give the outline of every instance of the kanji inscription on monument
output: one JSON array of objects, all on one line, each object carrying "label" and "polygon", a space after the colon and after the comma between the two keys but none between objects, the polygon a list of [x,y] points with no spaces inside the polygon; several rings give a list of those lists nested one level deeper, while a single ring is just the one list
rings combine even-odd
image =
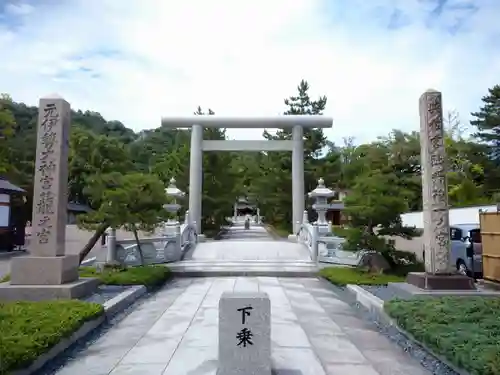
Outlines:
[{"label": "kanji inscription on monument", "polygon": [[224,375],[234,374],[255,375],[259,374],[271,375],[271,339],[270,335],[271,325],[270,318],[271,314],[269,297],[266,293],[258,292],[225,292],[221,297],[219,304],[219,358],[217,375]]},{"label": "kanji inscription on monument", "polygon": [[449,255],[450,240],[449,233],[449,217],[446,157],[444,140],[442,97],[441,93],[433,90],[429,90],[420,97],[420,127],[421,149],[422,182],[423,202],[424,230],[425,268],[427,273],[438,274],[446,274],[450,272]]},{"label": "kanji inscription on monument", "polygon": [[33,239],[30,250],[31,254],[35,256],[64,256],[65,230],[67,214],[68,146],[70,126],[70,105],[63,98],[41,98],[39,109],[37,138],[37,156],[35,168],[33,211]]}]

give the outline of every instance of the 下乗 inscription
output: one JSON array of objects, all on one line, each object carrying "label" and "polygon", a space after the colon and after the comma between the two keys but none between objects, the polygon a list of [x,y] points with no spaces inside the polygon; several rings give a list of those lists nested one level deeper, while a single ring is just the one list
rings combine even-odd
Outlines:
[{"label": "\u4e0b\u4e57 inscription", "polygon": [[[237,346],[242,347],[247,347],[247,345],[253,345],[252,339],[253,335],[253,334],[249,328],[243,327],[236,335],[236,339],[238,340],[237,345]],[[244,325],[246,324],[246,318],[251,316],[249,315],[251,315],[250,311],[254,308],[250,306],[246,306],[246,307],[236,309],[238,310],[236,311],[241,312],[241,324]]]}]

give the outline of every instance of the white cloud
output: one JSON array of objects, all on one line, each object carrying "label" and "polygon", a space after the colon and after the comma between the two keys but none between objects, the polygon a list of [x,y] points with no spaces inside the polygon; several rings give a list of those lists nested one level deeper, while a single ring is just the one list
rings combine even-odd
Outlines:
[{"label": "white cloud", "polygon": [[[45,93],[58,92],[76,108],[99,111],[108,119],[117,119],[136,130],[159,126],[161,115],[189,115],[199,105],[225,115],[274,115],[283,111],[283,99],[292,94],[301,78],[308,79],[313,95],[327,95],[329,101],[326,113],[334,117],[334,128],[326,133],[337,143],[345,136],[355,136],[359,142],[387,134],[392,128],[410,130],[418,128],[418,96],[429,87],[443,91],[446,108],[460,110],[464,121],[468,121],[468,113],[477,109],[480,98],[497,80],[500,67],[500,53],[493,43],[498,41],[500,6],[496,0],[480,0],[473,2],[479,9],[474,13],[464,7],[464,1],[447,0],[439,18],[429,18],[438,1],[398,0],[275,0],[271,1],[193,0],[176,1],[168,0],[73,0],[63,2],[58,6],[51,4],[34,6],[16,0],[5,8],[6,26],[0,21],[0,90],[10,93],[15,100],[34,104]],[[259,138],[261,130],[233,130],[228,133],[235,138]],[[400,14],[399,21],[410,24],[394,31],[387,28],[396,7]],[[463,25],[454,36],[447,31],[461,21]],[[12,26],[8,19],[18,22]]]}]

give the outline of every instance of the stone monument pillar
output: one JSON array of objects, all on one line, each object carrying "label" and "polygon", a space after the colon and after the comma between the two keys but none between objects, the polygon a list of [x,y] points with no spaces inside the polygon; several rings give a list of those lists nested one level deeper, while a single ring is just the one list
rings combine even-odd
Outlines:
[{"label": "stone monument pillar", "polygon": [[14,258],[11,264],[11,282],[0,284],[0,300],[40,300],[56,298],[77,298],[90,292],[97,286],[97,280],[89,279],[79,279],[78,271],[79,263],[79,255],[65,255],[65,235],[67,221],[68,187],[68,166],[70,119],[70,104],[58,96],[53,95],[40,99],[39,108],[37,138],[37,154],[35,167],[32,224],[32,240],[29,248],[30,256]]},{"label": "stone monument pillar", "polygon": [[424,227],[425,273],[410,273],[407,278],[407,282],[423,289],[474,289],[474,284],[470,278],[457,274],[453,270],[454,266],[450,264],[450,239],[449,216],[446,155],[444,143],[443,111],[442,106],[442,96],[440,92],[433,90],[428,90],[420,98],[419,106],[420,114],[420,132],[423,210]]},{"label": "stone monument pillar", "polygon": [[294,235],[298,232],[302,218],[302,214],[304,210],[304,202],[305,198],[304,193],[304,158],[303,135],[303,127],[299,125],[295,125],[292,130],[293,149],[292,150],[292,192],[293,204],[292,202],[293,225]]}]

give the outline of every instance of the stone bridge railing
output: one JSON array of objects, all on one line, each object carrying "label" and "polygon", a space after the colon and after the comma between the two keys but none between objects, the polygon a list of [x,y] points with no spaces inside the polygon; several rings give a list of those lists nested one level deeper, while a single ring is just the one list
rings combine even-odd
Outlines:
[{"label": "stone bridge railing", "polygon": [[100,259],[95,260],[100,263],[107,263],[116,262],[126,265],[155,264],[174,262],[182,260],[186,252],[198,243],[198,236],[195,223],[190,223],[188,211],[186,215],[185,223],[181,224],[177,222],[165,222],[163,229],[163,235],[155,237],[140,238],[139,242],[142,252],[142,260],[135,238],[119,240],[116,239],[116,231],[110,227],[107,234],[106,241],[107,254]]},{"label": "stone bridge railing", "polygon": [[309,223],[304,223],[300,225],[296,238],[297,242],[306,246],[310,253],[312,261],[317,262],[345,265],[355,266],[359,265],[362,258],[366,251],[347,251],[342,249],[343,238],[332,236],[322,232],[321,228],[317,225]]},{"label": "stone bridge railing", "polygon": [[298,242],[306,246],[310,253],[312,260],[316,262],[318,259],[318,240],[319,238],[318,227],[309,223],[301,223],[298,232],[296,236]]},{"label": "stone bridge railing", "polygon": [[357,251],[347,251],[342,249],[342,244],[345,240],[343,238],[332,235],[332,229],[330,224],[324,225],[316,223],[309,223],[307,217],[307,211],[304,211],[303,223],[297,223],[298,231],[294,237],[297,242],[302,244],[307,247],[314,262],[330,263],[334,264],[355,266],[359,265],[362,258],[366,251],[361,250]]}]

